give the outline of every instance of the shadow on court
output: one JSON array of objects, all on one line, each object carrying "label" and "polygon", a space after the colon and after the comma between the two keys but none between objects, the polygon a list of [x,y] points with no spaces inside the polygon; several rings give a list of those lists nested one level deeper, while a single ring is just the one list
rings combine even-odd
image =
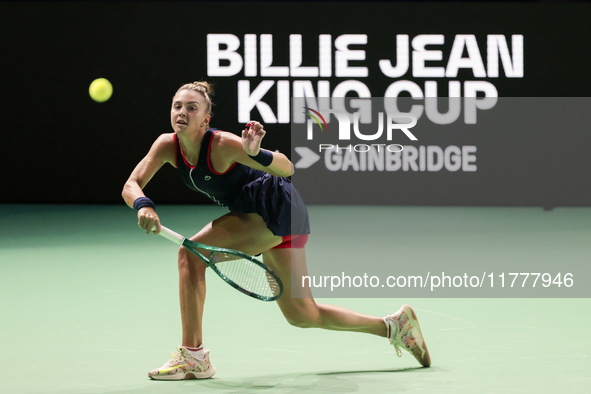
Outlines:
[{"label": "shadow on court", "polygon": [[356,392],[362,388],[366,392],[373,384],[377,390],[383,390],[385,379],[392,384],[388,389],[389,392],[407,391],[408,387],[403,383],[405,379],[400,379],[400,383],[396,383],[397,380],[388,374],[410,372],[417,370],[423,370],[428,373],[430,368],[425,368],[419,367],[379,370],[339,371],[315,373],[300,373],[260,376],[251,378],[203,382],[201,386],[216,390],[229,390],[234,393],[244,391],[253,392],[264,391],[270,393],[279,392],[283,393],[312,392],[324,393],[329,392],[341,393]]},{"label": "shadow on court", "polygon": [[437,372],[435,368],[418,367],[377,370],[335,371],[312,373],[302,373],[280,374],[232,379],[214,378],[206,380],[166,381],[147,381],[129,388],[115,388],[106,390],[95,387],[80,388],[74,391],[68,391],[67,394],[79,393],[83,394],[88,393],[132,394],[147,393],[193,393],[197,392],[216,393],[255,393],[259,392],[270,393],[342,393],[365,392],[384,392],[395,393],[408,391],[413,389],[412,385],[415,380],[400,374],[412,373],[415,378],[417,373],[426,374]]}]

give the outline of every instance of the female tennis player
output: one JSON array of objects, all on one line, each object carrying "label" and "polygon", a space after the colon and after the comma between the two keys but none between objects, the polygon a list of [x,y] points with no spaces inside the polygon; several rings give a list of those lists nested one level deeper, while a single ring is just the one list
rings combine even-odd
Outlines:
[{"label": "female tennis player", "polygon": [[[287,321],[297,327],[361,332],[386,337],[401,357],[400,347],[408,351],[425,367],[432,363],[415,314],[407,304],[397,312],[383,318],[360,314],[341,307],[316,303],[313,298],[291,298],[291,266],[306,267],[305,246],[310,231],[307,210],[288,178],[293,172],[293,165],[284,154],[261,149],[261,142],[266,132],[260,122],[250,121],[240,137],[232,133],[217,131],[209,127],[212,114],[211,90],[208,82],[195,82],[180,87],[172,100],[171,117],[173,133],[163,134],[155,141],[147,155],[140,161],[125,184],[122,195],[128,205],[138,210],[138,225],[148,233],[155,227],[154,234],[160,233],[160,222],[153,202],[143,194],[142,189],[164,164],[168,163],[177,168],[182,178],[189,188],[203,193],[230,212],[208,224],[190,239],[203,244],[238,250],[254,256],[262,252],[264,262],[279,275],[285,286],[285,294],[276,301]],[[205,277],[206,265],[197,257],[181,246],[178,253],[179,285],[182,327],[182,341],[173,357],[161,367],[148,372],[149,378],[161,380],[202,379],[212,377],[216,371],[202,342],[202,318],[206,292]]]}]

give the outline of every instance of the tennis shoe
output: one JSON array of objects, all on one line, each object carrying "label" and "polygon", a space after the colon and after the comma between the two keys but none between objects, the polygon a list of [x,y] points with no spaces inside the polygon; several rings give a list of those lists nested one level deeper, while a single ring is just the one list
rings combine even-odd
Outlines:
[{"label": "tennis shoe", "polygon": [[409,306],[405,304],[395,314],[384,317],[384,321],[387,326],[389,343],[393,345],[399,358],[402,356],[401,348],[403,348],[414,356],[421,365],[428,368],[431,364],[431,361],[428,349],[422,335],[420,327],[414,310]]},{"label": "tennis shoe", "polygon": [[200,359],[192,356],[185,347],[179,346],[176,352],[171,352],[172,358],[161,367],[152,370],[147,374],[151,379],[160,380],[175,380],[198,379],[204,379],[212,377],[215,373],[216,369],[211,363],[209,359],[209,350],[204,350],[204,358]]}]

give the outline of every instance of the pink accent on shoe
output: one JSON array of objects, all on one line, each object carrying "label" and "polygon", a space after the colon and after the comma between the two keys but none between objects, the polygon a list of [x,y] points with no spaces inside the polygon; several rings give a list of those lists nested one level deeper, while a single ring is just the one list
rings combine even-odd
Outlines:
[{"label": "pink accent on shoe", "polygon": [[154,369],[148,373],[149,378],[157,380],[173,380],[202,379],[209,378],[215,374],[216,369],[211,363],[209,359],[209,350],[204,350],[204,359],[199,359],[190,355],[186,347],[180,346],[177,353],[172,353],[173,357],[166,363],[162,367]]},{"label": "pink accent on shoe", "polygon": [[398,357],[402,355],[400,347],[402,347],[413,355],[421,365],[427,367],[431,365],[431,359],[424,340],[422,334],[416,315],[410,306],[404,304],[399,311],[392,315],[386,316],[386,318],[392,325],[395,324],[396,330],[390,329],[388,335],[389,342],[395,347]]}]

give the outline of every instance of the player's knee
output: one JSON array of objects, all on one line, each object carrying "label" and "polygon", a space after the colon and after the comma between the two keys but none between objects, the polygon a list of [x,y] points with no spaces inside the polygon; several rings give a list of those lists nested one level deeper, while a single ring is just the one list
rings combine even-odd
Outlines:
[{"label": "player's knee", "polygon": [[178,265],[179,271],[189,270],[189,264],[188,253],[187,249],[182,246],[181,246],[178,251]]},{"label": "player's knee", "polygon": [[302,328],[312,328],[311,322],[306,319],[298,318],[287,318],[287,322],[291,325],[295,327]]},{"label": "player's knee", "polygon": [[196,269],[200,269],[205,270],[206,266],[202,261],[195,256],[183,246],[180,246],[178,253],[178,268],[180,277],[187,276],[191,276]]},{"label": "player's knee", "polygon": [[295,316],[285,316],[286,319],[289,324],[296,327],[301,328],[313,328],[318,327],[317,321],[318,320],[305,315],[297,315]]}]

